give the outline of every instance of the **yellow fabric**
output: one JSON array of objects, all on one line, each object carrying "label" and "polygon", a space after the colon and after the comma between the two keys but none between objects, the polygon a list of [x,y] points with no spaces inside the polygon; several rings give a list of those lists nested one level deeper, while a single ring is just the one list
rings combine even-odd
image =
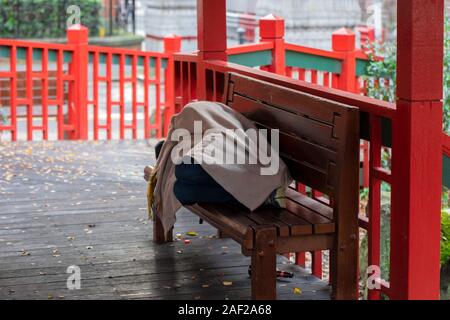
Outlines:
[{"label": "yellow fabric", "polygon": [[149,179],[147,189],[148,212],[148,215],[149,219],[153,220],[154,214],[154,209],[155,201],[154,192],[156,185],[157,179],[156,174],[156,170],[154,167],[153,169]]}]

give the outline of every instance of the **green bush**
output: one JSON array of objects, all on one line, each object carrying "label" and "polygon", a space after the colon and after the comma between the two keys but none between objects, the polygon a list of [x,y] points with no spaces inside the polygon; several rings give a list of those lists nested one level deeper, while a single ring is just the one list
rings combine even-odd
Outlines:
[{"label": "green bush", "polygon": [[443,128],[446,133],[450,134],[450,19],[447,17],[445,20],[445,26],[444,49],[444,111],[443,109],[444,115],[444,123]]},{"label": "green bush", "polygon": [[443,265],[449,262],[450,262],[450,214],[446,212],[442,212],[441,229],[441,265]]},{"label": "green bush", "polygon": [[448,212],[442,211],[441,236],[441,299],[448,300],[450,299],[450,215]]},{"label": "green bush", "polygon": [[[397,59],[396,54],[396,45],[387,43],[382,46],[375,44],[370,46],[369,56],[370,62],[367,68],[365,77],[367,81],[367,95],[374,98],[395,103],[396,95],[396,63]],[[444,53],[444,66],[443,75],[444,79],[443,87],[444,95],[443,99],[444,103],[443,110],[443,130],[449,134],[450,134],[450,21],[449,17],[446,17],[445,22]],[[377,81],[373,81],[372,79],[390,79],[389,85],[385,85]],[[375,59],[375,56],[383,57],[383,60]]]},{"label": "green bush", "polygon": [[81,13],[81,23],[90,29],[90,35],[98,35],[99,28],[101,22],[99,13],[101,6],[100,0],[0,0],[0,37],[7,38],[47,38],[64,37],[66,32],[66,22],[69,15],[65,12],[70,5],[75,5],[79,6]]},{"label": "green bush", "polygon": [[[367,95],[374,98],[395,103],[396,95],[396,63],[397,59],[396,54],[396,46],[390,42],[381,46],[378,44],[372,44],[369,53],[370,62],[366,70]],[[383,57],[382,60],[374,58],[376,57]],[[374,79],[383,79],[375,82]]]}]

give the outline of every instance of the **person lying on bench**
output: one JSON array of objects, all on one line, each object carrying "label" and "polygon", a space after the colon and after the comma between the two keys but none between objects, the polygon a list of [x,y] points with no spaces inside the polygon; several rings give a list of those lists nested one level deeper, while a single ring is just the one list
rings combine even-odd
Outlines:
[{"label": "person lying on bench", "polygon": [[172,118],[167,140],[156,145],[157,161],[155,168],[146,167],[144,171],[148,186],[148,199],[150,215],[160,220],[166,235],[172,228],[176,219],[175,215],[180,207],[201,203],[227,204],[242,206],[252,211],[263,205],[270,205],[283,208],[284,189],[293,181],[287,167],[278,154],[278,131],[259,130],[254,123],[224,104],[212,102],[194,102],[185,106],[181,112]]},{"label": "person lying on bench", "polygon": [[[176,180],[173,191],[176,197],[183,206],[192,205],[196,203],[212,203],[219,204],[242,205],[236,198],[227,191],[218,183],[204,170],[200,164],[195,163],[193,158],[192,163],[188,164],[182,163],[175,165],[175,174]],[[279,187],[270,194],[264,204],[277,208],[285,208],[284,187]],[[165,140],[158,142],[155,146],[155,154],[157,160],[159,157],[160,151]],[[147,166],[144,170],[144,179],[148,181],[153,169]]]}]

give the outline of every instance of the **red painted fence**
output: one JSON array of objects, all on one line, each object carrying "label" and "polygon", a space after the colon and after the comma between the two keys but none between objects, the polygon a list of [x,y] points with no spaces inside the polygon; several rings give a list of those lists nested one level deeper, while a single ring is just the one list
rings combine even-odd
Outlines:
[{"label": "red painted fence", "polygon": [[[179,50],[180,40],[176,37],[170,36],[165,39],[166,51],[162,53],[93,46],[88,45],[88,30],[82,26],[73,26],[67,33],[67,44],[54,44],[0,39],[0,103],[7,116],[7,123],[0,124],[0,132],[9,133],[10,140],[14,141],[22,139],[32,140],[37,139],[112,139],[162,137],[164,129],[163,120],[172,114],[173,99],[171,95],[173,88],[173,60],[172,53]],[[52,138],[48,135],[53,132],[57,133]]]}]

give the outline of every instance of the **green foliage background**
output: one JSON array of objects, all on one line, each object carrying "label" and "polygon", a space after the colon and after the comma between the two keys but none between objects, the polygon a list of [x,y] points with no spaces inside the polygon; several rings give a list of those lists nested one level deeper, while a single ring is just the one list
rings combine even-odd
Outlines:
[{"label": "green foliage background", "polygon": [[[368,81],[367,95],[371,97],[391,102],[395,102],[396,96],[396,64],[397,60],[396,51],[396,45],[387,43],[382,45],[376,44],[372,45],[369,55],[371,62],[366,70],[366,77]],[[444,80],[443,84],[444,96],[444,105],[443,130],[449,134],[450,134],[450,18],[446,16],[445,23],[444,52]],[[371,78],[376,78],[391,79],[388,86],[385,81],[379,82],[370,81]],[[375,56],[381,56],[385,59],[381,60],[375,59]]]},{"label": "green foliage background", "polygon": [[100,14],[101,4],[100,0],[0,0],[0,37],[7,38],[48,38],[65,37],[66,27],[66,21],[69,15],[66,12],[67,7],[71,5],[79,5],[81,12],[81,20],[82,24],[89,28],[91,35],[98,35],[99,28],[101,23]]},{"label": "green foliage background", "polygon": [[442,265],[446,263],[450,260],[450,214],[444,212],[442,213],[441,228],[441,263]]}]

